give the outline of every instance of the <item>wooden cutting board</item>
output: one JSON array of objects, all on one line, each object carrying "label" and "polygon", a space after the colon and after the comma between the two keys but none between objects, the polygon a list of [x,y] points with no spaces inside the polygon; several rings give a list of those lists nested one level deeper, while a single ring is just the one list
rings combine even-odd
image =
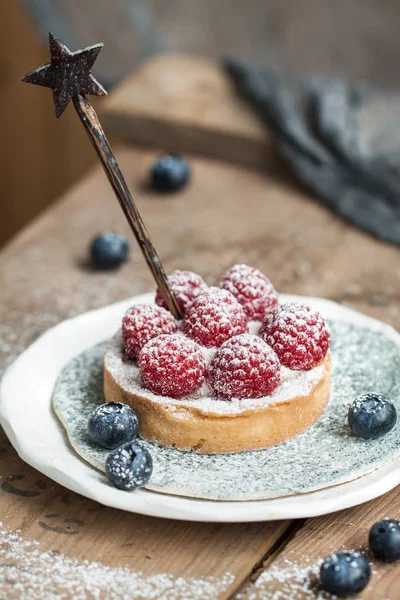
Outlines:
[{"label": "wooden cutting board", "polygon": [[130,143],[154,146],[173,152],[195,153],[254,167],[271,168],[279,165],[280,161],[275,142],[255,114],[237,94],[231,82],[220,65],[212,61],[197,57],[165,54],[149,60],[135,73],[118,86],[104,104],[102,119],[108,133]]}]

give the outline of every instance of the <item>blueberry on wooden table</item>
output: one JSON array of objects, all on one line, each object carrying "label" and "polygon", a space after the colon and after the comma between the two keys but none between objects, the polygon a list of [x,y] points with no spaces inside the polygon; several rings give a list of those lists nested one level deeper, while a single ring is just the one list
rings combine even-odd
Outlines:
[{"label": "blueberry on wooden table", "polygon": [[367,585],[370,579],[370,566],[367,559],[359,554],[354,552],[336,552],[325,559],[320,568],[320,579],[322,589],[339,597],[349,597],[362,591]]},{"label": "blueberry on wooden table", "polygon": [[187,162],[182,157],[175,155],[164,155],[159,158],[156,161],[152,166],[150,176],[152,188],[160,192],[173,192],[181,189],[188,183],[190,176],[190,168]]},{"label": "blueberry on wooden table", "polygon": [[100,234],[94,238],[90,246],[90,254],[93,267],[99,270],[111,270],[116,268],[128,260],[129,252],[129,243],[125,236],[118,233],[106,231]]},{"label": "blueberry on wooden table", "polygon": [[114,449],[136,438],[138,430],[138,418],[135,412],[127,405],[117,402],[108,402],[97,407],[89,414],[87,429],[89,435],[94,442],[105,448]]},{"label": "blueberry on wooden table", "polygon": [[393,519],[383,519],[372,526],[369,535],[369,545],[372,552],[376,558],[385,562],[392,562],[400,559],[400,521]]},{"label": "blueberry on wooden table", "polygon": [[361,396],[354,401],[349,408],[348,417],[349,426],[353,434],[360,437],[368,439],[379,438],[392,430],[396,423],[397,419],[397,412],[393,403],[389,401],[387,397],[381,394],[369,393]]},{"label": "blueberry on wooden table", "polygon": [[114,487],[126,491],[131,491],[143,487],[149,480],[151,476],[153,466],[151,456],[147,449],[138,443],[129,443],[111,452],[107,457],[105,466],[107,478]]}]

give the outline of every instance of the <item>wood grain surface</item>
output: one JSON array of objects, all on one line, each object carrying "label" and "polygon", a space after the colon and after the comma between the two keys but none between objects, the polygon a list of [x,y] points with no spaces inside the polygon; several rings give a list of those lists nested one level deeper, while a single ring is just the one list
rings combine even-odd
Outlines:
[{"label": "wood grain surface", "polygon": [[78,94],[73,99],[74,106],[85,128],[94,149],[98,156],[122,210],[141,250],[153,277],[155,285],[160,291],[170,312],[179,320],[183,318],[182,312],[169,286],[167,276],[138,209],[123,175],[96,113],[89,101],[84,95]]},{"label": "wood grain surface", "polygon": [[[76,49],[98,41],[106,44],[95,71],[101,83],[107,87],[131,73],[146,55],[162,48],[178,53],[198,54],[215,60],[223,56],[238,56],[269,65],[276,65],[295,73],[328,74],[399,88],[398,60],[400,41],[398,30],[400,4],[394,0],[354,0],[350,2],[307,0],[252,0],[248,3],[241,0],[168,0],[67,0],[2,0],[0,27],[0,116],[3,152],[0,167],[3,203],[0,199],[0,245],[24,224],[52,201],[94,163],[92,152],[84,143],[84,134],[71,109],[58,124],[53,116],[51,93],[47,91],[29,90],[19,84],[21,75],[48,60],[47,31],[53,31],[71,48]],[[56,143],[61,134],[63,138],[63,144]]]},{"label": "wood grain surface", "polygon": [[257,117],[235,91],[230,81],[218,63],[199,57],[166,54],[149,59],[131,76],[126,78],[103,103],[102,118],[107,132],[125,141],[160,147],[171,152],[192,152],[251,166],[265,168],[275,167],[279,161],[274,142]]},{"label": "wood grain surface", "polygon": [[[265,174],[206,159],[192,158],[193,181],[182,193],[166,197],[148,191],[147,173],[155,154],[121,147],[116,154],[167,271],[184,267],[201,273],[210,283],[217,282],[227,268],[238,261],[257,266],[270,276],[280,291],[323,296],[348,305],[400,327],[400,267],[398,250],[366,236],[342,222],[293,185]],[[105,508],[69,492],[22,463],[3,436],[0,440],[0,496],[3,525],[13,530],[19,528],[24,539],[38,540],[41,551],[56,550],[64,555],[115,567],[126,566],[145,575],[167,573],[176,578],[221,578],[228,572],[234,577],[218,598],[234,597],[293,600],[315,597],[292,586],[290,594],[281,596],[282,582],[273,578],[274,568],[286,568],[288,563],[314,565],[321,558],[340,547],[355,548],[365,545],[367,529],[374,520],[383,516],[398,517],[400,508],[397,490],[380,499],[348,511],[299,523],[197,524],[149,518]],[[109,228],[131,234],[103,172],[100,167],[88,175],[0,253],[0,287],[3,293],[0,308],[0,357],[5,365],[44,330],[69,316],[151,289],[153,280],[132,237],[132,260],[114,273],[93,272],[87,262],[87,246],[93,234]],[[375,577],[362,597],[371,600],[397,600],[400,566],[374,565]],[[268,570],[272,575],[266,592],[254,587],[253,578]],[[10,582],[0,580],[0,597],[10,597]],[[105,591],[100,598],[109,598]]]},{"label": "wood grain surface", "polygon": [[[317,578],[313,566],[318,565],[329,554],[339,550],[356,550],[366,555],[371,562],[372,570],[371,582],[362,593],[357,594],[357,599],[374,600],[382,599],[394,600],[399,597],[400,581],[400,568],[398,564],[386,564],[375,561],[368,548],[368,531],[375,522],[390,515],[394,518],[399,518],[398,488],[389,493],[389,494],[360,506],[326,516],[310,519],[300,528],[281,552],[268,558],[264,563],[249,579],[238,593],[234,595],[234,600],[263,600],[273,598],[292,598],[298,600],[321,597]],[[269,572],[270,578],[264,574]]]}]

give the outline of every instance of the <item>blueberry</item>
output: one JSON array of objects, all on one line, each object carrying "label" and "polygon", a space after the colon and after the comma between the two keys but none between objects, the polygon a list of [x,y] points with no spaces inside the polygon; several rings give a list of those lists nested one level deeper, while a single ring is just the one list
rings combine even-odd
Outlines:
[{"label": "blueberry", "polygon": [[370,567],[367,559],[359,554],[354,552],[337,552],[326,558],[321,566],[320,573],[321,586],[323,590],[340,597],[349,597],[363,590],[368,584],[370,577]]},{"label": "blueberry", "polygon": [[111,452],[106,459],[106,474],[111,484],[117,488],[126,491],[131,491],[143,486],[149,481],[152,471],[152,459],[148,450],[138,443],[129,443]]},{"label": "blueberry", "polygon": [[117,402],[110,402],[101,405],[94,409],[89,416],[87,428],[89,435],[94,442],[106,448],[113,449],[133,440],[136,437],[138,429],[138,418],[134,411],[127,405]]},{"label": "blueberry", "polygon": [[400,521],[393,519],[383,519],[372,526],[369,535],[369,544],[371,550],[377,559],[387,562],[391,562],[400,559]]},{"label": "blueberry", "polygon": [[127,260],[129,255],[129,245],[127,239],[123,235],[116,233],[107,231],[100,234],[93,239],[90,248],[90,253],[93,266],[97,269],[102,270],[106,270],[115,269]]},{"label": "blueberry", "polygon": [[369,393],[361,396],[352,403],[349,409],[348,416],[349,425],[353,434],[360,437],[368,439],[373,438],[378,438],[386,434],[395,426],[397,419],[397,413],[394,406],[384,395],[372,393]]},{"label": "blueberry", "polygon": [[190,178],[190,169],[188,163],[181,157],[174,155],[163,155],[153,165],[151,171],[151,184],[154,189],[161,192],[171,192],[176,191],[184,187]]}]

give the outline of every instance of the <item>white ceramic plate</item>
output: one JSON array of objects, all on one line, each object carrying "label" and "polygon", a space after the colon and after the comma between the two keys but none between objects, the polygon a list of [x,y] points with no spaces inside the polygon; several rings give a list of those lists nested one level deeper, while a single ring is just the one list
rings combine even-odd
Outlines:
[{"label": "white ceramic plate", "polygon": [[[23,460],[57,482],[74,491],[109,506],[147,515],[185,520],[223,522],[239,522],[311,517],[332,512],[365,502],[385,493],[400,483],[400,458],[365,476],[348,483],[311,493],[269,500],[234,502],[224,502],[186,498],[144,490],[129,493],[120,491],[110,486],[102,474],[83,461],[71,448],[61,425],[52,410],[51,401],[54,386],[61,369],[76,355],[93,345],[110,337],[119,327],[123,313],[133,302],[150,302],[152,295],[144,295],[93,311],[63,322],[48,331],[28,348],[13,364],[4,375],[0,390],[0,421],[10,440]],[[360,324],[385,334],[400,347],[400,336],[389,326],[331,302],[321,299],[284,296],[283,301],[296,299],[304,301],[318,309],[324,314],[345,321]]]}]

